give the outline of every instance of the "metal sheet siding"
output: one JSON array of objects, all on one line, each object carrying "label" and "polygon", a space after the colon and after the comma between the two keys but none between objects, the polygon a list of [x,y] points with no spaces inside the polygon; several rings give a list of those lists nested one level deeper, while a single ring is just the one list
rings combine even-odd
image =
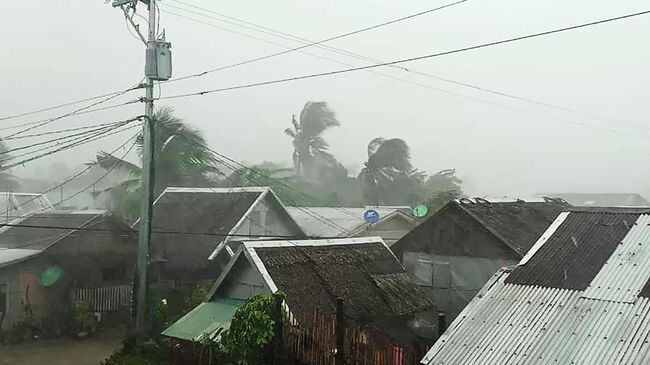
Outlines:
[{"label": "metal sheet siding", "polygon": [[642,215],[634,222],[625,222],[631,226],[630,230],[601,269],[584,293],[584,297],[596,299],[633,303],[650,276],[650,265],[646,264],[650,261],[650,215]]},{"label": "metal sheet siding", "polygon": [[472,302],[421,361],[426,364],[642,364],[648,358],[648,336],[650,332],[650,300],[640,297],[633,303],[625,303],[582,298],[582,291],[504,283],[504,274],[494,286]]}]

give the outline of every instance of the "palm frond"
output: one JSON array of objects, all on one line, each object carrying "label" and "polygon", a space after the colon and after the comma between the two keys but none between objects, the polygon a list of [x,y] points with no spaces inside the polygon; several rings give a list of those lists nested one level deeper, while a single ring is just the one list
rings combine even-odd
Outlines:
[{"label": "palm frond", "polygon": [[298,135],[295,131],[290,128],[286,128],[284,131],[285,134],[295,139]]},{"label": "palm frond", "polygon": [[302,110],[300,114],[300,119],[299,123],[300,127],[300,132],[307,136],[317,136],[330,127],[339,126],[340,122],[337,120],[336,115],[329,107],[326,102],[307,102]]},{"label": "palm frond", "polygon": [[375,153],[370,156],[368,160],[368,165],[373,168],[384,168],[389,167],[402,172],[408,172],[412,170],[412,166],[410,160],[410,153],[408,145],[402,139],[396,138],[383,141],[376,149]]}]

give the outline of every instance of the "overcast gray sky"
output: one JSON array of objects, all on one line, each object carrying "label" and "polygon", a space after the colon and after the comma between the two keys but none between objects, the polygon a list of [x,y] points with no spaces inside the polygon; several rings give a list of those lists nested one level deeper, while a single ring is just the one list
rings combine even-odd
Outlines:
[{"label": "overcast gray sky", "polygon": [[[526,41],[409,63],[406,67],[459,81],[584,111],[613,121],[556,111],[389,68],[378,71],[445,91],[437,91],[365,72],[360,72],[158,103],[174,107],[177,115],[203,131],[212,147],[240,161],[290,161],[292,143],[282,132],[307,100],[327,101],[337,113],[342,125],[326,134],[332,153],[347,165],[360,165],[366,157],[366,144],[376,136],[403,138],[411,146],[414,166],[431,173],[444,168],[456,168],[470,194],[522,196],[542,191],[615,191],[649,193],[650,167],[641,161],[650,153],[650,128],[647,109],[650,74],[650,15]],[[122,13],[99,0],[4,0],[1,33],[0,92],[3,116],[126,88],[139,81],[143,73],[143,45],[129,35]],[[329,43],[333,46],[386,61],[433,53],[648,9],[650,5],[644,0],[536,0],[471,0],[457,6]],[[447,3],[443,1],[352,0],[340,1],[232,1],[184,0],[193,4],[313,40],[319,40]],[[276,52],[284,49],[163,12],[160,21],[173,48],[174,76],[181,76]],[[160,87],[163,96],[345,68],[339,64],[296,52],[263,61]],[[41,176],[62,160],[70,165],[91,160],[98,149],[111,150],[128,138],[126,133],[16,169],[16,174]],[[57,121],[44,130],[62,129],[126,118],[143,113],[139,104]],[[176,2],[161,0],[162,9],[293,47],[297,44],[174,9]],[[364,62],[310,47],[309,52],[359,66]],[[0,122],[6,126],[58,115],[66,110]],[[135,92],[118,99],[124,101],[140,96]]]}]

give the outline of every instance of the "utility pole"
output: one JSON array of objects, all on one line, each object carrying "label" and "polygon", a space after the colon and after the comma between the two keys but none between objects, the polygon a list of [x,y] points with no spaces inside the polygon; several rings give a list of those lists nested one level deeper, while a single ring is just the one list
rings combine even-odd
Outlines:
[{"label": "utility pole", "polygon": [[154,82],[148,71],[151,67],[150,49],[156,40],[156,0],[149,0],[148,6],[149,22],[145,63],[146,89],[145,100],[145,116],[143,127],[142,185],[143,199],[141,203],[141,208],[137,260],[137,274],[138,285],[136,315],[136,334],[139,339],[143,338],[146,333],[148,326],[147,316],[148,312],[148,278],[149,252],[151,233],[151,225],[153,209],[154,171],[154,122],[153,118],[154,110],[153,90]]},{"label": "utility pole", "polygon": [[[140,0],[148,6],[148,35],[146,39],[145,68],[145,116],[142,134],[143,139],[142,174],[141,188],[143,193],[141,208],[138,247],[137,253],[136,312],[136,336],[140,341],[145,337],[149,326],[148,315],[148,277],[149,253],[153,207],[155,174],[154,173],[154,122],[154,81],[171,79],[171,57],[170,44],[158,38],[157,11],[156,0]],[[126,18],[138,34],[141,40],[145,40],[133,18],[139,0],[114,0],[113,7],[120,7]]]}]

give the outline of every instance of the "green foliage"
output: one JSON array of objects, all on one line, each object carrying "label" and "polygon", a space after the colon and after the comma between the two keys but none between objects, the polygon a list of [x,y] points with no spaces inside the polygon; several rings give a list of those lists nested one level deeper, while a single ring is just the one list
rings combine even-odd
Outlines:
[{"label": "green foliage", "polygon": [[101,362],[100,365],[170,365],[171,363],[169,359],[170,355],[169,347],[170,347],[168,340],[165,339],[156,341],[150,340],[146,342],[141,346],[127,346],[114,352],[106,359]]},{"label": "green foliage", "polygon": [[74,317],[73,317],[76,327],[81,330],[89,330],[95,325],[96,319],[93,313],[92,308],[89,302],[83,301],[76,301],[74,304]]},{"label": "green foliage", "polygon": [[212,286],[211,282],[198,283],[190,296],[185,299],[184,308],[183,310],[184,314],[188,313],[204,301],[205,298],[210,290]]},{"label": "green foliage", "polygon": [[[204,186],[209,184],[208,174],[216,171],[217,158],[211,150],[206,147],[206,142],[200,131],[191,127],[183,120],[174,116],[172,108],[161,108],[154,115],[155,190],[153,195],[157,195],[168,186]],[[128,172],[131,178],[107,190],[111,195],[111,211],[129,222],[139,215],[140,185],[142,172],[141,167],[118,158],[105,152],[98,152],[97,161],[100,166],[107,170],[117,169]],[[143,139],[141,134],[136,140],[138,152],[141,158],[143,150]]]},{"label": "green foliage", "polygon": [[228,360],[233,364],[244,365],[251,365],[264,364],[265,349],[272,341],[274,334],[274,327],[276,323],[274,316],[275,308],[276,304],[274,295],[270,294],[264,295],[257,295],[251,298],[242,306],[236,311],[229,328],[222,333],[220,342],[227,355]]}]

